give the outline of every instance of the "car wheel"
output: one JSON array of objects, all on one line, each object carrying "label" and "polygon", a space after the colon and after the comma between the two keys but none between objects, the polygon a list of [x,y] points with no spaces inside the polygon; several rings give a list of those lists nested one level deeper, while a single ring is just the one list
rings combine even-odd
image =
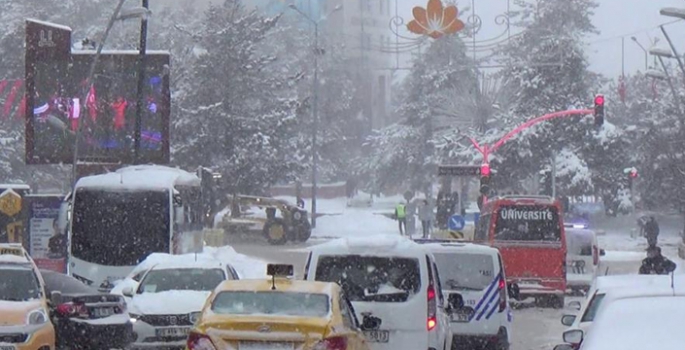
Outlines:
[{"label": "car wheel", "polygon": [[296,238],[297,242],[301,243],[305,242],[311,237],[312,233],[311,224],[307,221],[305,221],[296,226]]},{"label": "car wheel", "polygon": [[281,219],[274,219],[266,222],[263,229],[263,233],[269,243],[273,245],[281,245],[286,243],[288,239],[289,234],[285,224]]},{"label": "car wheel", "polygon": [[560,309],[564,308],[564,303],[565,299],[564,296],[551,296],[550,299],[550,303],[552,308],[556,309]]}]

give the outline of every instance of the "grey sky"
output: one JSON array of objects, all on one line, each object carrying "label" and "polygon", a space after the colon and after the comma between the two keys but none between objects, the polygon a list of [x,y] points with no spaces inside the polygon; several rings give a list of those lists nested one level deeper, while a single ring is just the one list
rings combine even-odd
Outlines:
[{"label": "grey sky", "polygon": [[[657,26],[674,19],[659,15],[659,10],[664,7],[676,7],[685,8],[685,0],[596,0],[599,5],[592,20],[601,34],[587,38],[588,49],[587,53],[591,63],[591,69],[610,77],[618,77],[621,73],[621,40],[620,36],[625,35],[625,65],[626,75],[639,70],[644,70],[644,53],[637,44],[631,40],[631,36],[635,36],[648,51],[651,45],[650,40],[659,37],[658,47],[668,47],[666,42]],[[496,16],[506,11],[506,0],[477,0],[475,4],[477,13],[482,17],[484,25],[478,38],[487,39],[501,33],[502,28],[495,25],[494,20]],[[677,23],[668,25],[666,29],[675,43],[681,55],[685,52],[685,22],[681,21]],[[400,14],[407,21],[411,19],[411,10],[415,5],[424,7],[428,0],[399,0]],[[458,2],[458,8],[465,8],[471,5],[471,0],[462,0]],[[652,57],[648,63],[652,65]],[[511,0],[512,8],[515,1]]]}]

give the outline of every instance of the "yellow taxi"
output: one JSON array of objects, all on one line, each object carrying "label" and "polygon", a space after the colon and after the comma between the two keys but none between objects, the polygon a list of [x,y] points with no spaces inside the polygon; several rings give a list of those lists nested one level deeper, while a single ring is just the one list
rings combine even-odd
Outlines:
[{"label": "yellow taxi", "polygon": [[351,304],[344,296],[340,287],[334,283],[293,280],[293,265],[267,265],[267,267],[267,273],[272,279],[254,280],[236,280],[226,281],[219,285],[209,297],[198,320],[187,338],[187,350],[317,350],[370,350],[355,315]]},{"label": "yellow taxi", "polygon": [[55,331],[49,317],[48,301],[45,293],[44,282],[35,264],[23,247],[19,244],[0,244],[0,350],[53,350],[55,346]]}]

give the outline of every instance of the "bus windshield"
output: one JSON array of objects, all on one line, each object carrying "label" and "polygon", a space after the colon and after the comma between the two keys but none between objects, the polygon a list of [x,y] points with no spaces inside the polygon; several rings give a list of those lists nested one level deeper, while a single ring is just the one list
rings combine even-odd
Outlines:
[{"label": "bus windshield", "polygon": [[86,189],[82,188],[77,190],[74,198],[71,249],[72,256],[92,263],[109,266],[135,266],[152,252],[170,252],[170,199],[168,190],[160,191],[145,190],[141,191],[117,191],[102,189]]},{"label": "bus windshield", "polygon": [[530,205],[504,205],[499,208],[496,220],[494,240],[505,241],[534,241],[557,242],[561,241],[561,228],[558,211],[554,206]]}]

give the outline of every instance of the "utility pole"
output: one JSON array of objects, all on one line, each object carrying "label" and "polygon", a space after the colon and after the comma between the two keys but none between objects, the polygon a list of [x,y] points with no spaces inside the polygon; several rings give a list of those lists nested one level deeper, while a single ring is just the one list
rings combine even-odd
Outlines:
[{"label": "utility pole", "polygon": [[[140,163],[142,118],[144,109],[144,94],[145,80],[146,58],[147,34],[148,21],[147,16],[143,16],[141,19],[140,43],[139,50],[138,82],[137,90],[136,113],[134,136],[134,156],[133,163],[138,164]],[[149,0],[142,0],[142,7],[148,10],[149,8]]]},{"label": "utility pole", "polygon": [[315,41],[314,50],[315,48],[314,67],[314,81],[313,85],[314,91],[313,90],[312,125],[312,189],[311,216],[312,214],[311,224],[312,228],[316,228],[316,218],[317,178],[317,165],[318,161],[317,146],[318,120],[318,93],[319,89],[318,70],[318,57],[320,53],[318,39],[318,22],[314,22]]},{"label": "utility pole", "polygon": [[685,78],[685,65],[684,65],[682,60],[674,45],[665,29],[662,24],[660,28],[663,34],[667,40],[672,51],[674,56],[676,59],[680,68],[684,75],[684,80]]}]

